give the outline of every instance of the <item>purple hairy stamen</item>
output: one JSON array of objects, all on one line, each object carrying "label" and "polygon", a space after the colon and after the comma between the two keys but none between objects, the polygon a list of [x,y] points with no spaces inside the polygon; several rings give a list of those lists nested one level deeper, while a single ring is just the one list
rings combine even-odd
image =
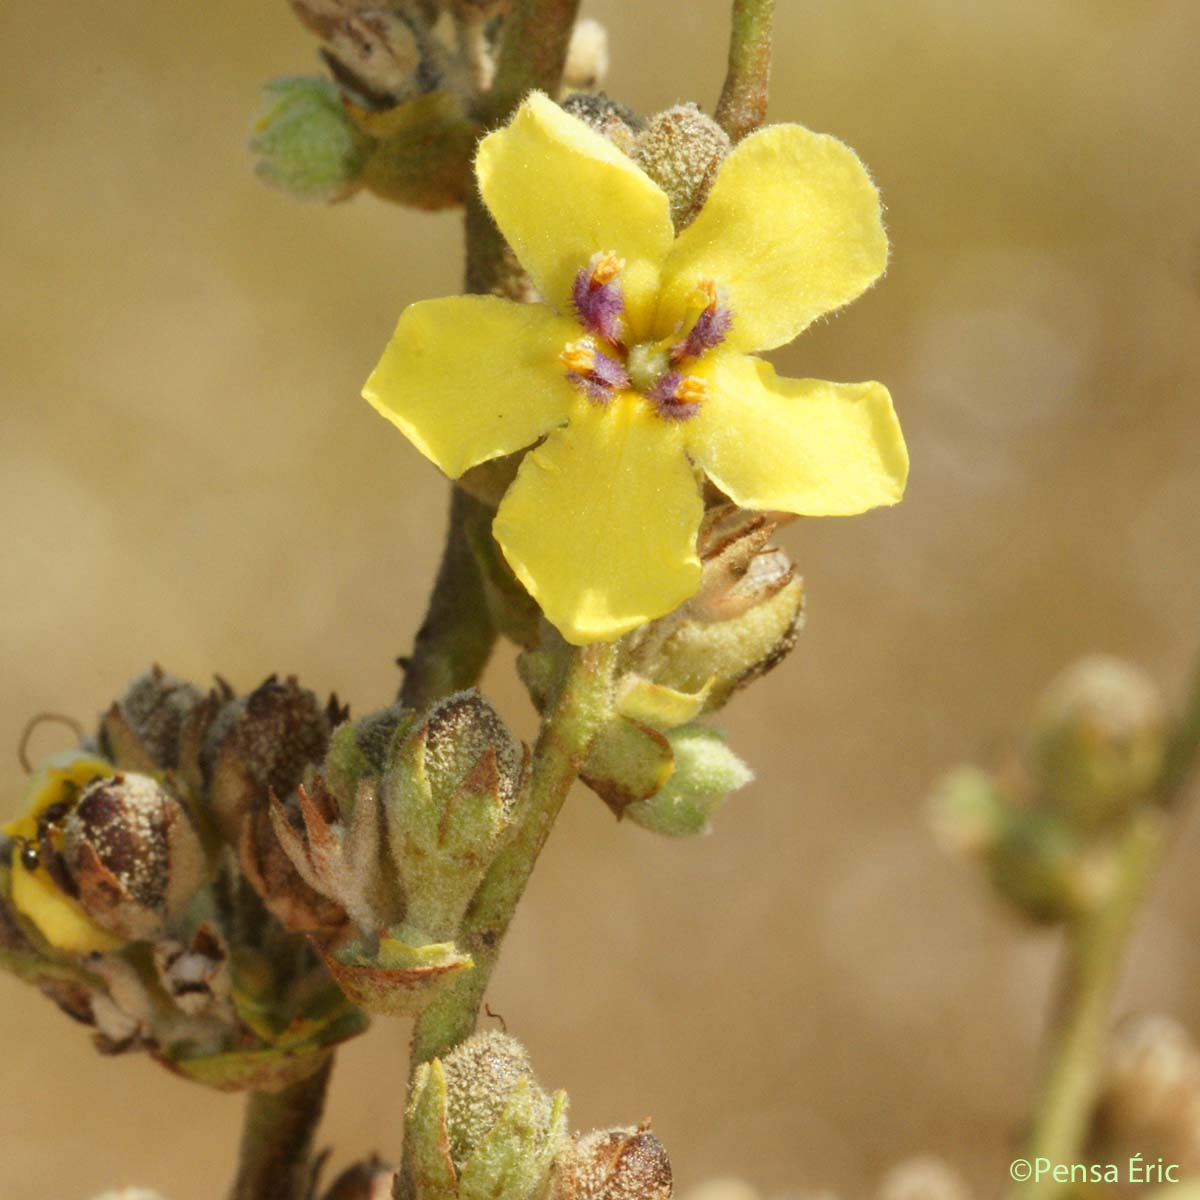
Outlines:
[{"label": "purple hairy stamen", "polygon": [[585,370],[568,370],[567,375],[568,380],[582,391],[594,402],[605,404],[609,402],[618,391],[630,388],[630,379],[624,367],[621,363],[600,351],[592,351],[590,366]]},{"label": "purple hairy stamen", "polygon": [[623,324],[624,301],[621,287],[615,277],[600,283],[591,268],[583,268],[577,273],[572,294],[573,306],[582,325],[590,332],[617,346],[621,346],[624,333]]},{"label": "purple hairy stamen", "polygon": [[650,392],[648,398],[653,401],[660,416],[669,420],[685,420],[693,416],[699,411],[700,405],[698,400],[686,398],[695,392],[688,384],[694,382],[676,372],[667,372],[659,378]]},{"label": "purple hairy stamen", "polygon": [[703,310],[684,339],[673,346],[670,352],[670,362],[675,365],[689,358],[695,358],[721,344],[725,339],[732,324],[733,315],[730,309],[715,301]]}]

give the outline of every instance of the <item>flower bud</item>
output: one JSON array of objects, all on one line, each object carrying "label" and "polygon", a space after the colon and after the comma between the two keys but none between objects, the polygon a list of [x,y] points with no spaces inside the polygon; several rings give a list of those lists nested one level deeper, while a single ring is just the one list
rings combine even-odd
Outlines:
[{"label": "flower bud", "polygon": [[1152,680],[1137,668],[1115,659],[1098,656],[1083,659],[1062,673],[1048,688],[1034,715],[1030,754],[1035,780],[1046,801],[1083,828],[1096,828],[1119,822],[1150,797],[1161,769],[1165,748],[1166,718],[1159,694]]},{"label": "flower bud", "polygon": [[651,831],[670,836],[690,836],[710,832],[712,815],[725,803],[730,793],[743,787],[753,779],[753,773],[727,745],[721,733],[713,727],[691,725],[670,731],[666,736],[673,755],[674,771],[660,790],[649,798],[629,805],[624,813],[631,821]]},{"label": "flower bud", "polygon": [[607,31],[601,23],[591,18],[580,19],[572,31],[563,72],[563,85],[567,88],[590,92],[603,85],[609,70],[609,52]]},{"label": "flower bud", "polygon": [[209,804],[222,836],[232,845],[238,845],[243,817],[254,808],[267,807],[269,795],[287,796],[297,789],[307,769],[323,760],[332,726],[346,718],[335,697],[323,708],[315,695],[290,678],[281,684],[273,675],[253,692],[224,706],[208,733],[202,760]]},{"label": "flower bud", "polygon": [[637,133],[646,126],[644,120],[632,110],[602,94],[593,94],[586,92],[577,92],[564,99],[561,105],[563,109],[604,136],[626,154],[632,157],[635,152]]},{"label": "flower bud", "polygon": [[254,125],[249,149],[258,159],[254,170],[261,179],[299,200],[330,202],[346,198],[359,187],[372,142],[346,115],[336,86],[318,77],[289,77],[272,81],[263,87],[265,105]]},{"label": "flower bud", "polygon": [[745,512],[724,504],[706,514],[698,542],[702,567],[700,590],[681,609],[629,636],[625,668],[631,673],[699,700],[696,713],[713,711],[723,706],[734,692],[775,667],[793,647],[803,619],[804,587],[787,555],[767,545],[779,522],[769,514]]},{"label": "flower bud", "polygon": [[637,138],[633,156],[646,173],[664,190],[670,199],[672,219],[677,232],[687,227],[699,212],[715,180],[721,164],[732,149],[730,138],[720,126],[691,103],[675,106],[652,116]]},{"label": "flower bud", "polygon": [[381,112],[350,105],[348,111],[360,130],[374,140],[363,167],[362,182],[370,191],[384,199],[431,212],[463,203],[470,183],[472,159],[480,131],[457,96],[445,91],[435,91],[415,96],[390,109]]},{"label": "flower bud", "polygon": [[212,716],[210,697],[191,684],[166,673],[157,665],[130,683],[124,695],[112,705],[102,720],[100,735],[101,750],[114,764],[129,770],[151,772],[177,769],[195,747],[199,734]]},{"label": "flower bud", "polygon": [[549,1200],[669,1200],[673,1187],[671,1166],[663,1144],[644,1126],[597,1130],[575,1138],[556,1160]]},{"label": "flower bud", "polygon": [[488,1196],[492,1200],[533,1200],[543,1192],[556,1155],[566,1141],[566,1093],[560,1092],[551,1100],[536,1082],[525,1048],[506,1034],[489,1032],[472,1035],[443,1059],[421,1064],[415,1073],[406,1127],[410,1178],[416,1200],[449,1200]]},{"label": "flower bud", "polygon": [[525,784],[529,752],[511,735],[490,705],[474,690],[453,695],[431,709],[426,719],[399,743],[380,787],[391,857],[406,898],[405,926],[414,935],[418,931],[430,940],[450,939],[456,934],[465,908],[504,839]]},{"label": "flower bud", "polygon": [[396,740],[406,732],[416,720],[416,714],[396,704],[356,720],[343,722],[333,731],[322,768],[322,776],[339,805],[347,809],[352,808],[361,782],[365,779],[376,779],[384,773]]},{"label": "flower bud", "polygon": [[1116,870],[1113,847],[1106,843],[1091,845],[1081,841],[1076,832],[1054,814],[1031,808],[1013,808],[985,860],[993,883],[1001,895],[1036,923],[1048,924],[1071,920],[1094,908],[1112,888]]},{"label": "flower bud", "polygon": [[378,1159],[373,1158],[368,1161],[354,1164],[341,1173],[322,1196],[322,1200],[392,1200],[396,1169]]},{"label": "flower bud", "polygon": [[170,920],[179,915],[205,877],[207,868],[203,847],[187,813],[171,793],[149,776],[127,773],[95,781],[84,788],[62,824],[62,855],[82,907],[96,923],[123,938],[146,940],[159,935]]}]

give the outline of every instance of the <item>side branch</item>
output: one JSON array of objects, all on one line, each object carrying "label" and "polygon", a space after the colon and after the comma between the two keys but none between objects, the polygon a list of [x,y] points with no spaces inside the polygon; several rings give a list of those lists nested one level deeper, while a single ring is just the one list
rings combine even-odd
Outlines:
[{"label": "side branch", "polygon": [[482,577],[470,545],[470,529],[481,524],[487,529],[492,514],[480,503],[455,486],[452,490],[447,538],[439,571],[424,620],[416,636],[411,657],[405,663],[405,677],[398,699],[409,708],[421,709],[454,692],[475,685],[485,667],[497,637],[487,609]]},{"label": "side branch", "polygon": [[725,82],[714,117],[735,143],[759,127],[765,121],[768,99],[771,61],[774,0],[734,0],[728,64]]}]

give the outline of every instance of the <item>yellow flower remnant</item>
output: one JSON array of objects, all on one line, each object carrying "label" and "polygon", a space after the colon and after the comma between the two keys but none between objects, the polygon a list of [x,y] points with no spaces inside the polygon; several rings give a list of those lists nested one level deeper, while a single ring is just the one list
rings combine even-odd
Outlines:
[{"label": "yellow flower remnant", "polygon": [[768,127],[744,139],[726,159],[697,219],[676,236],[666,193],[613,144],[537,92],[524,102],[509,125],[483,139],[475,162],[479,187],[494,219],[545,301],[528,306],[491,296],[460,296],[416,303],[407,309],[364,391],[364,397],[452,479],[481,462],[531,446],[495,517],[494,534],[513,570],[563,635],[574,644],[610,639],[670,611],[696,591],[701,574],[694,542],[703,511],[699,479],[707,477],[741,507],[814,516],[855,514],[900,500],[907,476],[908,456],[888,391],[878,383],[845,384],[778,378],[770,364],[749,354],[786,343],[817,318],[853,300],[880,276],[888,259],[878,195],[858,157],[844,143],[793,124]]},{"label": "yellow flower remnant", "polygon": [[70,952],[110,951],[123,944],[123,940],[92,921],[79,902],[57,884],[46,861],[46,850],[57,851],[61,842],[60,823],[82,789],[94,779],[114,775],[114,765],[96,756],[71,753],[54,758],[31,777],[26,814],[2,828],[13,843],[9,876],[10,899],[14,907],[32,923],[51,946]]}]

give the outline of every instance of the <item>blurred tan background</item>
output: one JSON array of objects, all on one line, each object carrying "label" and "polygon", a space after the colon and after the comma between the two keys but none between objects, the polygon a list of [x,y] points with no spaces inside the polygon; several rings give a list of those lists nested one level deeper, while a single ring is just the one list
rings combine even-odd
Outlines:
[{"label": "blurred tan background", "polygon": [[[489,1000],[531,1048],[545,1083],[569,1086],[578,1127],[653,1117],[685,1187],[715,1173],[739,1173],[769,1192],[819,1186],[864,1196],[889,1164],[918,1150],[945,1154],[989,1194],[1000,1190],[1030,1083],[1055,944],[1010,922],[966,868],[939,856],[921,822],[923,795],[942,768],[1004,743],[1046,679],[1079,652],[1098,648],[1141,660],[1174,695],[1200,636],[1200,95],[1195,76],[1200,10],[1191,0],[847,0],[781,3],[772,115],[838,134],[863,154],[886,198],[895,259],[882,286],[778,357],[791,373],[889,383],[910,440],[914,477],[903,507],[857,520],[797,523],[785,535],[809,583],[810,624],[793,659],[730,708],[723,723],[760,778],[724,812],[712,839],[673,845],[616,823],[589,792],[570,803],[519,918]],[[356,395],[406,302],[458,290],[458,218],[414,215],[365,197],[337,208],[301,207],[255,182],[243,146],[262,80],[314,68],[314,46],[279,1],[15,0],[1,7],[3,132],[0,177],[0,514],[0,747],[8,747],[0,808],[15,811],[23,784],[12,750],[28,714],[51,707],[89,719],[149,661],[198,680],[217,669],[244,687],[279,669],[368,709],[389,699],[436,560],[445,485]],[[157,1186],[172,1200],[212,1200],[230,1173],[241,1101],[182,1083],[140,1057],[101,1061],[82,1032],[21,983],[0,977],[0,1193],[8,1200],[81,1200],[118,1181]],[[614,61],[608,91],[646,113],[688,97],[712,105],[724,70],[725,0],[595,2],[584,9],[609,25]],[[1168,1009],[1200,1033],[1200,827],[1179,845],[1137,942],[1121,1007]],[[407,1027],[383,1022],[341,1056],[324,1131],[339,1161],[398,1144]],[[489,671],[488,690],[526,734],[529,710],[504,652]]]}]

